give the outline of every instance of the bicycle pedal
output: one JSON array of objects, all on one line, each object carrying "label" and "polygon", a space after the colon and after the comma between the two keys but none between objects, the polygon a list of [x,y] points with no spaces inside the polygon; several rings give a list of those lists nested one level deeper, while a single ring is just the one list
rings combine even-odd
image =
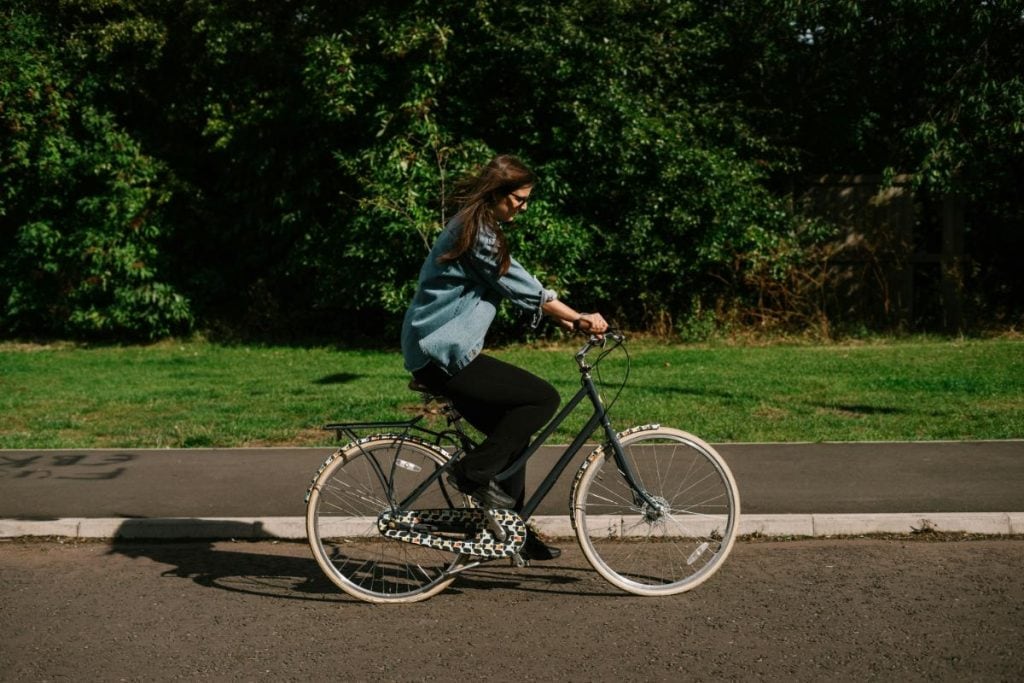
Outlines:
[{"label": "bicycle pedal", "polygon": [[523,557],[520,553],[516,553],[510,557],[510,566],[518,568],[522,568],[529,567],[530,563],[529,559]]},{"label": "bicycle pedal", "polygon": [[494,509],[485,509],[484,513],[488,528],[497,541],[504,542],[507,538],[507,532],[502,526],[496,514]]}]

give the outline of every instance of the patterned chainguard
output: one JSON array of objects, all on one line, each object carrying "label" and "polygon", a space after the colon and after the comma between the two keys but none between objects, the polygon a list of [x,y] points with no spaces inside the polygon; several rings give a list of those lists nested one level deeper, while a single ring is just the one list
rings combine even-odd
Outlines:
[{"label": "patterned chainguard", "polygon": [[[489,522],[484,510],[479,508],[456,508],[401,511],[385,511],[378,517],[378,528],[382,535],[396,540],[461,554],[490,559],[511,557],[520,551],[525,541],[526,525],[515,511],[504,509],[494,509],[489,512],[505,533],[505,541],[499,541],[489,527]],[[462,538],[452,536],[461,534]]]}]

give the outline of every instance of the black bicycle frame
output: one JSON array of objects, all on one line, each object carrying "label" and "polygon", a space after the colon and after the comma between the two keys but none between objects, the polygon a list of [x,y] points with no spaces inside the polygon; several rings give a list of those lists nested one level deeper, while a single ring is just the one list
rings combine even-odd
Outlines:
[{"label": "black bicycle frame", "polygon": [[[658,503],[650,497],[640,484],[632,463],[627,459],[590,373],[591,367],[583,362],[584,355],[583,351],[576,356],[580,364],[582,385],[576,394],[515,461],[494,478],[498,481],[503,481],[522,468],[574,410],[584,398],[590,398],[594,411],[584,427],[564,452],[526,503],[520,515],[524,521],[529,519],[571,461],[598,426],[602,427],[616,463],[634,492],[636,503],[659,507]],[[456,442],[464,451],[466,438],[460,429],[437,432],[417,425],[418,419],[404,422],[352,423],[326,425],[324,429],[332,429],[340,436],[342,432],[354,436],[353,428],[369,428],[390,427],[403,429],[398,439],[404,439],[413,430],[432,435],[438,444],[446,438]],[[412,492],[399,503],[396,509],[405,510],[459,458],[454,457],[432,473]],[[369,457],[383,481],[392,481],[381,469],[375,458]]]},{"label": "black bicycle frame", "polygon": [[[626,458],[616,434],[613,429],[602,401],[589,373],[584,371],[582,379],[583,385],[567,404],[512,464],[494,478],[498,481],[504,480],[523,467],[527,462],[575,409],[584,398],[589,398],[595,410],[584,427],[564,452],[526,503],[520,515],[524,521],[529,519],[583,445],[599,425],[603,427],[607,442],[611,445],[614,458],[618,467],[637,496],[637,502],[657,507],[657,502],[652,499],[640,485],[631,462]],[[398,505],[398,509],[406,509],[438,478],[456,462],[454,458],[429,476]],[[443,434],[418,428],[439,437]]]}]

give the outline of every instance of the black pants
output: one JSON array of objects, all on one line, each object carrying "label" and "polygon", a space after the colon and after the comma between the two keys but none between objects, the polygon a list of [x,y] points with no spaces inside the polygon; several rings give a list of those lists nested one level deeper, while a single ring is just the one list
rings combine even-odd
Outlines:
[{"label": "black pants", "polygon": [[[486,483],[513,461],[526,447],[535,433],[549,421],[559,405],[560,396],[548,382],[522,369],[489,356],[481,354],[452,377],[435,365],[431,364],[413,373],[416,379],[435,392],[448,397],[459,412],[471,425],[486,435],[486,440],[461,460],[461,473],[477,483]],[[516,510],[521,510],[525,501],[525,466],[500,483],[502,489],[516,500]]]}]

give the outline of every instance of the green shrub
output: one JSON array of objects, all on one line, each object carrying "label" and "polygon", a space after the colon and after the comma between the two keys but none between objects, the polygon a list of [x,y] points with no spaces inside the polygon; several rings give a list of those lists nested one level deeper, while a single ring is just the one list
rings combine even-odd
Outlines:
[{"label": "green shrub", "polygon": [[77,337],[114,337],[155,338],[187,330],[192,323],[188,301],[158,277],[164,228],[161,208],[168,198],[162,164],[144,154],[135,140],[117,125],[113,116],[90,103],[93,85],[88,76],[70,73],[61,62],[42,22],[30,15],[17,13],[3,18],[5,29],[0,47],[0,126],[10,131],[0,144],[4,164],[0,171],[4,193],[0,207],[2,234],[7,246],[0,258],[0,330],[8,334],[41,334]]}]

